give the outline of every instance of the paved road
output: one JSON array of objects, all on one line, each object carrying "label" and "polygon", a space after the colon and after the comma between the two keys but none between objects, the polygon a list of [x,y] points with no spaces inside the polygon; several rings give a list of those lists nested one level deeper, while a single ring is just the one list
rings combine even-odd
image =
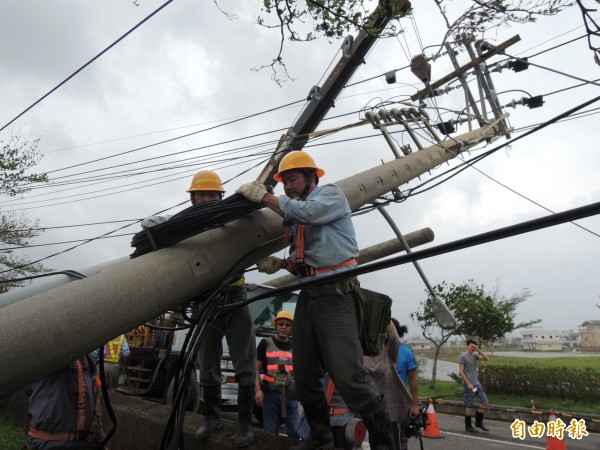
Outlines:
[{"label": "paved road", "polygon": [[[438,422],[441,438],[437,439],[423,438],[423,444],[424,450],[499,450],[546,449],[547,438],[533,438],[527,435],[523,441],[512,437],[512,433],[508,422],[485,420],[486,427],[490,428],[489,432],[480,431],[476,434],[467,434],[464,430],[464,417],[435,413]],[[584,437],[580,440],[574,440],[567,437],[565,441],[567,450],[600,450],[600,434],[590,433],[588,437]],[[409,450],[420,450],[419,441],[415,438],[410,438],[408,446]],[[224,416],[230,421],[235,422],[238,416],[234,413],[225,413]],[[282,425],[280,432],[285,436],[285,430]]]},{"label": "paved road", "polygon": [[[452,362],[439,360],[437,361],[436,380],[442,381],[453,381],[451,377],[447,375],[450,373],[456,373],[458,376],[459,370],[459,366],[458,362]],[[432,376],[433,364],[433,359],[429,358],[419,358],[419,364],[422,366],[419,368],[421,371],[421,377],[425,379],[431,380]]]},{"label": "paved road", "polygon": [[[429,450],[443,449],[448,450],[488,450],[505,449],[509,450],[530,449],[546,449],[546,438],[532,438],[528,436],[523,441],[512,437],[509,423],[496,421],[486,421],[486,426],[491,429],[488,433],[481,431],[477,434],[466,434],[464,430],[464,417],[436,414],[442,438],[438,439],[423,439],[424,449]],[[600,434],[591,434],[579,440],[565,439],[567,450],[600,450]],[[411,439],[409,443],[409,450],[420,450],[419,440]]]}]

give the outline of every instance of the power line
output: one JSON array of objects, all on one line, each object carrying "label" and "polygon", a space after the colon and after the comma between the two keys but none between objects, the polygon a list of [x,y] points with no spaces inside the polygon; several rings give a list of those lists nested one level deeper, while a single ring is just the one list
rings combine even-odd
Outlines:
[{"label": "power line", "polygon": [[90,242],[91,240],[102,239],[106,239],[118,237],[131,236],[137,233],[127,233],[123,234],[108,236],[103,236],[95,238],[89,238],[76,240],[39,244],[11,247],[1,248],[0,251],[9,250],[21,249],[39,247],[50,246],[70,243],[81,242]]},{"label": "power line", "polygon": [[1,128],[0,127],[0,132],[2,131],[30,110],[58,89],[76,75],[96,60],[113,47],[156,14],[174,0],[168,0],[162,5],[136,25],[115,41],[86,63],[43,96],[15,117]]},{"label": "power line", "polygon": [[123,152],[93,160],[65,167],[47,172],[48,174],[66,170],[71,168],[78,167],[96,162],[105,160],[142,150],[166,143],[171,142],[187,137],[211,130],[232,124],[244,120],[278,110],[279,109],[305,101],[306,100],[298,100],[291,103],[248,115],[217,125],[190,133],[143,146]]}]

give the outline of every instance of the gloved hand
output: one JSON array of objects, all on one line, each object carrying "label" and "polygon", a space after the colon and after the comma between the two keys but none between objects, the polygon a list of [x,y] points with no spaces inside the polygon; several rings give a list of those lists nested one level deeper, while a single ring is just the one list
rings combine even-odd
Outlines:
[{"label": "gloved hand", "polygon": [[238,188],[235,192],[238,194],[242,195],[249,200],[256,203],[260,203],[265,195],[267,194],[267,190],[266,186],[258,182],[254,181],[249,183],[244,184]]},{"label": "gloved hand", "polygon": [[285,262],[280,258],[274,256],[270,256],[262,260],[257,263],[258,271],[263,273],[272,274],[283,268]]},{"label": "gloved hand", "polygon": [[173,215],[170,215],[166,216],[150,216],[146,218],[143,219],[140,224],[143,229],[146,229],[164,222],[168,220]]}]

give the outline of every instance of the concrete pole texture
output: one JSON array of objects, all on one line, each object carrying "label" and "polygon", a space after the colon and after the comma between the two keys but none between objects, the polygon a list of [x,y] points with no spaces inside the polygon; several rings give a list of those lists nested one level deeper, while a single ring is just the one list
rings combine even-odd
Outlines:
[{"label": "concrete pole texture", "polygon": [[[242,270],[284,247],[280,217],[268,209],[263,209],[218,228],[207,231],[169,247],[113,265],[87,278],[62,285],[0,309],[0,328],[2,335],[0,346],[0,397],[7,395],[68,364],[79,356],[101,346],[109,340],[218,285],[228,273]],[[488,126],[461,135],[337,182],[344,191],[353,210],[372,202],[393,189],[441,164],[485,139],[498,134],[498,127]]]}]

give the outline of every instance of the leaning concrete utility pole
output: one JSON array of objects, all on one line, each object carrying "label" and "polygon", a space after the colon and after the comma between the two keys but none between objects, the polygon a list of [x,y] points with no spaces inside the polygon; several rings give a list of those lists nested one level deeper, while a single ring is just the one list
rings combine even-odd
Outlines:
[{"label": "leaning concrete utility pole", "polygon": [[[282,236],[281,217],[266,208],[168,247],[111,266],[89,277],[66,284],[4,307],[0,311],[0,329],[2,333],[0,344],[0,397],[9,394],[66,365],[81,355],[101,346],[106,342],[220,284],[227,275],[248,267],[285,246]],[[492,124],[447,140],[337,182],[344,191],[353,211],[385,194],[500,132],[498,125]],[[231,267],[231,261],[241,261],[237,267]]]},{"label": "leaning concrete utility pole", "polygon": [[[360,250],[357,260],[358,265],[365,264],[405,250],[399,239],[395,238]],[[426,244],[432,242],[434,238],[434,234],[431,228],[424,228],[407,234],[404,237],[410,248]],[[289,285],[299,281],[295,275],[288,274],[278,278],[267,281],[264,285],[277,288]]]}]

